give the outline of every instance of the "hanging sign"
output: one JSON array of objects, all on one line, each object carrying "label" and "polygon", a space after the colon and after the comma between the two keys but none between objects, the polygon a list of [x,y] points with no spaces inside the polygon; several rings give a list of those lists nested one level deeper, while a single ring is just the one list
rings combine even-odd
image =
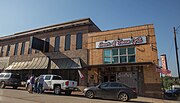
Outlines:
[{"label": "hanging sign", "polygon": [[96,48],[105,48],[112,47],[121,46],[134,45],[139,44],[143,44],[147,43],[146,38],[146,36],[138,36],[140,37],[127,38],[123,38],[116,40],[109,40],[96,42]]}]

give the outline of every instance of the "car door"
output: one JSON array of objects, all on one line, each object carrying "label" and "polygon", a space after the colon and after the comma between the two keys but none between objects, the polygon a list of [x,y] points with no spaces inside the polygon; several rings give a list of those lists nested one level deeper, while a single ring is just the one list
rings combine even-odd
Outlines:
[{"label": "car door", "polygon": [[106,98],[108,94],[109,83],[107,82],[100,84],[97,90],[96,91],[96,95],[97,97]]},{"label": "car door", "polygon": [[113,82],[112,81],[109,85],[108,93],[109,97],[109,98],[113,99],[117,97],[120,87],[119,89],[119,83]]},{"label": "car door", "polygon": [[44,82],[43,87],[45,90],[52,89],[51,87],[50,89],[51,85],[51,80],[52,76],[50,75],[42,75],[40,76],[44,76]]}]

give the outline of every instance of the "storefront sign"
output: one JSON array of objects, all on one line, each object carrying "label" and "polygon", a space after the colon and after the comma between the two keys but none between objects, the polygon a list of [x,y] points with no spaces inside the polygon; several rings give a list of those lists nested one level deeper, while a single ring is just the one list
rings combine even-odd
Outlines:
[{"label": "storefront sign", "polygon": [[122,46],[132,45],[141,44],[145,44],[146,42],[146,36],[141,36],[137,37],[129,38],[124,38],[116,40],[110,40],[104,41],[96,42],[96,48],[105,48],[109,47]]},{"label": "storefront sign", "polygon": [[165,55],[161,55],[162,68],[162,69],[167,70],[168,69],[167,66],[166,55],[164,54]]}]

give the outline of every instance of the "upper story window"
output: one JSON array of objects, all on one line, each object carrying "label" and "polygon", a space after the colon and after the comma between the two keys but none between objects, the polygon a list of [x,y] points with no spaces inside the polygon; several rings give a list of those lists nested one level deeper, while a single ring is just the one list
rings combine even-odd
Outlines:
[{"label": "upper story window", "polygon": [[10,56],[10,45],[7,46],[6,56]]},{"label": "upper story window", "polygon": [[82,33],[77,33],[76,36],[76,49],[82,49]]},{"label": "upper story window", "polygon": [[55,38],[54,51],[57,52],[59,51],[60,40],[60,36],[56,36]]},{"label": "upper story window", "polygon": [[28,54],[32,54],[32,47],[31,49],[30,45],[29,43]]},{"label": "upper story window", "polygon": [[18,43],[15,44],[14,55],[17,55],[18,51]]},{"label": "upper story window", "polygon": [[3,54],[3,47],[4,49],[3,45],[1,48],[0,55],[2,58]]},{"label": "upper story window", "polygon": [[46,38],[44,44],[45,42],[44,46],[45,44],[44,48],[44,52],[49,52],[49,48],[50,38],[48,37]]},{"label": "upper story window", "polygon": [[22,42],[21,50],[20,55],[23,55],[24,54],[25,46],[25,42]]},{"label": "upper story window", "polygon": [[105,64],[109,64],[113,63],[111,64],[116,63],[127,63],[136,62],[135,57],[136,56],[135,52],[135,48],[134,47],[130,47],[128,48],[120,48],[106,49],[104,51],[104,62]]},{"label": "upper story window", "polygon": [[68,33],[65,37],[65,49],[63,50],[67,51],[65,50],[70,50],[71,37],[70,33],[69,35]]}]

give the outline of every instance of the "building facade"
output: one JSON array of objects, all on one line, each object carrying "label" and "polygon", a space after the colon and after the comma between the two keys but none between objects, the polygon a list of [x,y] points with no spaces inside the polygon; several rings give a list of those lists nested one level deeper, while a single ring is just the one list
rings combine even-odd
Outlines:
[{"label": "building facade", "polygon": [[156,39],[153,25],[152,24],[148,24],[146,25],[138,26],[112,30],[105,31],[93,33],[88,33],[88,43],[89,57],[88,77],[88,81],[89,85],[93,85],[100,82],[105,82],[109,81],[116,82],[121,82],[135,89],[139,95],[156,97],[160,97],[161,95],[161,82],[159,73],[156,72],[156,67],[158,64],[158,56],[156,43]]},{"label": "building facade", "polygon": [[[161,92],[160,78],[159,73],[156,72],[156,67],[158,64],[157,48],[156,43],[156,39],[154,31],[154,28],[152,24],[118,29],[114,30],[102,31],[88,18],[84,18],[86,19],[82,19],[64,23],[45,27],[27,31],[14,34],[8,36],[0,37],[0,70],[7,72],[16,72],[20,74],[22,79],[26,80],[29,75],[33,74],[37,76],[41,74],[45,74],[50,73],[61,75],[65,79],[69,79],[78,81],[78,86],[89,86],[96,85],[102,82],[112,81],[121,82],[135,89],[139,95],[148,96],[159,96]],[[31,37],[34,37],[45,41],[48,48],[43,51],[39,51],[31,48],[32,44]],[[79,74],[83,74],[85,78],[81,78]],[[43,45],[37,44],[40,48]]]}]

